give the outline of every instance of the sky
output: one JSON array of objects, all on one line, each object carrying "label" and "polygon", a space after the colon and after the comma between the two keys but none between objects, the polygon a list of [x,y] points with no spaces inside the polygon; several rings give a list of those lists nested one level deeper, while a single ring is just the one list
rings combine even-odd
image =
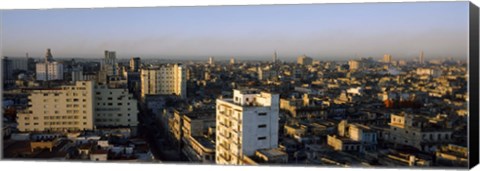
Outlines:
[{"label": "sky", "polygon": [[385,54],[392,54],[394,59],[407,59],[417,57],[423,49],[426,58],[442,58],[451,57],[461,59],[467,59],[468,41],[468,2],[423,2],[419,3],[376,3],[342,4],[288,5],[179,7],[122,8],[70,9],[28,10],[1,10],[1,23],[3,56],[24,56],[28,52],[30,56],[43,57],[47,48],[51,48],[54,57],[102,58],[105,50],[116,51],[118,58],[128,58],[133,57],[174,59],[178,58],[193,59],[203,59],[211,55],[217,59],[234,57],[241,59],[264,59],[269,60],[275,50],[281,59],[292,59],[304,54],[315,59],[350,59],[364,57],[381,57]]}]

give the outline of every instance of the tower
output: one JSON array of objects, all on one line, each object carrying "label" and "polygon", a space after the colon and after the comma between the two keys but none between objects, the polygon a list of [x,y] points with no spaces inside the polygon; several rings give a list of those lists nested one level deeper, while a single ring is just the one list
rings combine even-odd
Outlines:
[{"label": "tower", "polygon": [[[53,61],[53,57],[51,53],[51,49],[49,48],[48,48],[46,53],[45,56],[45,62],[52,62]],[[28,52],[27,55],[28,57]]]},{"label": "tower", "polygon": [[277,62],[277,55],[276,51],[274,51],[273,58],[273,63],[276,64]]},{"label": "tower", "polygon": [[424,58],[424,53],[422,50],[419,57],[419,62],[420,64],[424,64],[425,60],[424,62],[425,59]]}]

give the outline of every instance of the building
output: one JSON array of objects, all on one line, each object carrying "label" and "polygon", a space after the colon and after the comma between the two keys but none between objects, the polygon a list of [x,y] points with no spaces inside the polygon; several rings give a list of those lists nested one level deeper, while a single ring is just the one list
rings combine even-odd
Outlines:
[{"label": "building", "polygon": [[278,75],[277,71],[272,68],[268,67],[262,68],[263,67],[259,67],[258,70],[258,76],[259,80],[263,80],[261,81],[268,80],[276,80],[277,77],[278,79]]},{"label": "building", "polygon": [[392,56],[389,54],[385,54],[383,58],[383,62],[386,63],[390,64],[391,62],[392,64]]},{"label": "building", "polygon": [[76,130],[92,130],[94,127],[93,119],[94,109],[93,102],[95,101],[93,93],[94,91],[94,83],[89,81],[79,81],[74,85],[55,88],[33,90],[28,98],[29,100],[29,108],[26,110],[18,112],[17,123],[18,121],[18,129],[23,132],[36,131],[53,131]]},{"label": "building", "polygon": [[399,145],[409,146],[425,152],[430,152],[434,151],[439,145],[453,142],[452,130],[429,122],[427,118],[411,114],[403,113],[397,114],[391,114],[390,119],[391,119],[389,124],[390,126],[389,134],[386,141]]},{"label": "building", "polygon": [[11,61],[8,57],[4,57],[2,60],[2,66],[3,70],[2,71],[3,81],[8,80],[14,80],[13,71],[12,59]]},{"label": "building", "polygon": [[64,77],[63,70],[63,64],[55,61],[53,62],[41,63],[37,63],[36,66],[36,80],[41,81],[59,80],[63,80],[63,75]]},{"label": "building", "polygon": [[127,89],[119,89],[109,88],[103,85],[98,85],[91,81],[77,81],[74,85],[62,86],[58,88],[54,88],[33,90],[29,98],[29,107],[25,110],[19,112],[17,117],[18,129],[23,132],[38,131],[65,131],[92,130],[98,127],[126,127],[135,128],[138,123],[137,117],[138,113],[137,105],[137,101],[129,94]]},{"label": "building", "polygon": [[301,55],[303,56],[299,56],[297,59],[297,64],[304,65],[311,65],[313,63],[313,59],[309,57],[305,56],[307,55]]},{"label": "building", "polygon": [[419,64],[425,64],[424,52],[422,50],[419,57]]},{"label": "building", "polygon": [[48,48],[46,53],[45,56],[45,62],[53,62],[53,57],[51,53],[51,49],[49,48]]},{"label": "building", "polygon": [[71,71],[71,81],[74,82],[78,81],[82,81],[86,80],[83,72],[83,67],[73,67]]},{"label": "building", "polygon": [[235,58],[233,57],[231,57],[230,60],[230,65],[234,65],[236,62]]},{"label": "building", "polygon": [[352,70],[357,70],[361,68],[361,62],[357,60],[349,60],[348,65],[349,65],[349,69]]},{"label": "building", "polygon": [[109,76],[113,76],[118,74],[117,65],[116,53],[115,51],[111,51],[105,50],[104,55],[105,55],[104,58],[102,69],[102,70],[106,71],[108,77]]},{"label": "building", "polygon": [[162,65],[156,67],[146,68],[141,70],[141,97],[143,98],[147,95],[175,95],[184,98],[186,97],[186,71],[185,67],[180,64],[168,64]]},{"label": "building", "polygon": [[272,57],[272,61],[274,65],[275,64],[278,62],[278,59],[276,51],[275,51]]},{"label": "building", "polygon": [[214,65],[215,64],[214,59],[214,57],[209,57],[208,64],[210,65]]},{"label": "building", "polygon": [[140,68],[141,62],[140,60],[142,60],[138,57],[132,57],[130,60],[130,71],[133,72],[138,72]]},{"label": "building", "polygon": [[360,124],[356,123],[348,123],[345,119],[338,124],[337,131],[339,135],[327,135],[327,144],[337,151],[349,151],[362,152],[376,150],[377,142],[377,132],[365,125]]},{"label": "building", "polygon": [[254,89],[246,89],[238,90],[234,90],[232,99],[217,99],[216,102],[216,155],[215,160],[217,164],[243,164],[243,158],[249,156],[254,156],[256,151],[260,149],[278,148],[279,112],[279,95],[265,92],[260,92]]},{"label": "building", "polygon": [[37,63],[36,66],[36,80],[42,81],[59,80],[63,80],[63,72],[64,67],[63,64],[58,62],[54,61],[50,49],[47,49],[47,50],[44,63]]},{"label": "building", "polygon": [[442,74],[442,70],[438,69],[426,68],[417,68],[416,73],[418,74],[416,75],[425,76],[438,77],[440,77]]},{"label": "building", "polygon": [[136,127],[138,124],[138,115],[139,111],[137,107],[137,100],[133,98],[133,95],[129,93],[128,89],[124,88],[110,88],[105,85],[96,85],[94,90],[95,90],[95,119],[95,123],[94,121],[96,127]]}]

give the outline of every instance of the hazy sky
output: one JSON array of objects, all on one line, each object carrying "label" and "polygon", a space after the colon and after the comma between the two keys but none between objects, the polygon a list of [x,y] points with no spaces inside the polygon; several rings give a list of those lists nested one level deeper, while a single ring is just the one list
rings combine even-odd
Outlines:
[{"label": "hazy sky", "polygon": [[180,7],[134,8],[72,9],[36,10],[14,10],[2,11],[2,43],[4,56],[24,56],[27,52],[32,56],[43,56],[46,48],[51,48],[54,57],[83,57],[102,58],[104,50],[116,51],[119,58],[126,58],[134,56],[166,58],[185,57],[202,59],[206,56],[213,56],[218,58],[235,56],[241,59],[270,59],[275,49],[281,59],[291,58],[304,54],[317,59],[328,58],[380,57],[387,52],[398,58],[410,58],[416,56],[423,50],[426,57],[450,57],[466,59],[468,44],[468,2],[431,2],[429,3],[380,3],[346,4],[290,5],[262,6]]}]

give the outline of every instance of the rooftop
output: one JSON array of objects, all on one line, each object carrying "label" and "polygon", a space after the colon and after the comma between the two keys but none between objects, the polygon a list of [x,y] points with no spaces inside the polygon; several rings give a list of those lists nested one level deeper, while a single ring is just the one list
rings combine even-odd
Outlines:
[{"label": "rooftop", "polygon": [[269,149],[261,149],[256,151],[268,157],[269,158],[273,158],[281,156],[283,156],[287,155],[286,153],[281,150],[273,148]]}]

